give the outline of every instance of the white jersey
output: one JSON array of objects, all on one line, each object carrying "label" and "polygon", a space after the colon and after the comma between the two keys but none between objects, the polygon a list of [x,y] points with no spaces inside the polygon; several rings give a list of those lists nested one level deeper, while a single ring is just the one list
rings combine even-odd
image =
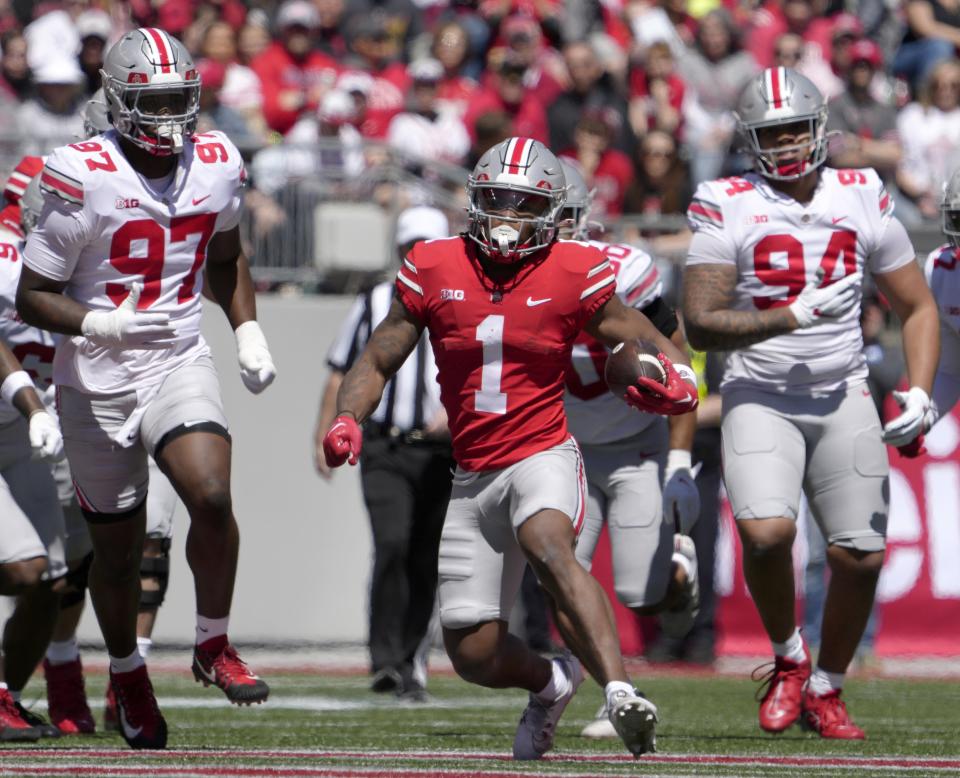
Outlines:
[{"label": "white jersey", "polygon": [[[566,376],[566,388],[564,400],[569,429],[580,444],[597,445],[626,439],[635,436],[650,426],[659,417],[635,410],[610,392],[604,380],[604,370],[609,350],[585,331],[581,331],[574,343],[570,363]],[[626,305],[639,309],[644,308],[662,295],[663,289],[659,274],[649,254],[635,247],[590,241],[589,245],[601,251],[608,260],[616,275],[617,282],[616,293]]]},{"label": "white jersey", "polygon": [[105,348],[80,336],[64,338],[57,350],[54,365],[54,382],[88,393],[107,394],[153,388],[172,371],[209,352],[200,332],[201,292],[208,243],[215,233],[231,229],[239,223],[245,174],[239,151],[223,133],[212,132],[186,139],[175,172],[167,181],[152,182],[136,172],[123,154],[115,130],[85,141],[58,148],[51,154],[40,176],[45,202],[38,224],[27,240],[23,258],[29,268],[46,277],[67,283],[64,294],[92,310],[114,310],[126,297],[133,282],[144,284],[137,310],[168,314],[178,337],[170,347],[159,349]]},{"label": "white jersey", "polygon": [[[9,347],[33,381],[41,398],[46,400],[48,405],[52,405],[52,374],[54,353],[56,344],[55,335],[24,323],[16,311],[15,301],[22,263],[21,251],[23,242],[21,235],[0,227],[0,338]],[[11,404],[0,401],[0,425],[4,425],[20,417],[20,413]]]},{"label": "white jersey", "polygon": [[[810,202],[802,204],[773,188],[758,174],[700,183],[687,212],[694,234],[686,264],[732,264],[739,271],[731,308],[742,311],[762,310],[789,305],[822,267],[826,285],[858,271],[886,274],[914,260],[914,253],[902,225],[893,216],[893,202],[874,169],[844,170],[820,168],[820,182]],[[780,335],[729,353],[721,389],[744,385],[791,394],[830,391],[864,382],[867,376],[857,305],[841,317],[826,319],[809,328]]]}]

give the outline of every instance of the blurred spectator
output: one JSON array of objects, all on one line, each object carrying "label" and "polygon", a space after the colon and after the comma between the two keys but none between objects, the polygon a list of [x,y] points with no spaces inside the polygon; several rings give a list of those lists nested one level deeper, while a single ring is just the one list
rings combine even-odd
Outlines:
[{"label": "blurred spectator", "polygon": [[225,82],[227,70],[222,63],[209,59],[203,59],[196,63],[198,72],[201,78],[200,111],[196,132],[200,133],[216,130],[224,132],[238,147],[241,151],[250,151],[262,145],[263,138],[253,134],[241,114],[230,107],[223,104],[219,96]]},{"label": "blurred spectator", "polygon": [[507,113],[500,111],[491,111],[482,114],[477,118],[474,129],[475,137],[465,167],[472,170],[483,154],[489,149],[498,143],[512,136],[512,119]]},{"label": "blurred spectator", "polygon": [[893,107],[877,101],[871,94],[871,87],[875,74],[883,68],[882,52],[872,40],[862,39],[850,45],[849,55],[851,63],[846,75],[845,91],[830,101],[827,124],[828,132],[836,131],[841,134],[830,141],[830,166],[842,168],[873,167],[887,181],[891,183],[902,156],[902,149],[897,130],[897,114]]},{"label": "blurred spectator", "polygon": [[746,47],[761,68],[770,67],[773,63],[774,43],[785,33],[790,32],[800,36],[804,42],[804,58],[809,60],[829,61],[833,21],[824,16],[826,0],[782,0],[782,4],[774,0],[768,0],[759,12],[754,14],[753,21],[744,38]]},{"label": "blurred spectator", "polygon": [[218,95],[220,104],[240,114],[252,135],[266,139],[267,126],[263,113],[263,94],[260,80],[254,71],[238,62],[237,34],[229,24],[217,21],[207,27],[202,39],[200,51],[202,56],[211,62],[219,63],[224,69],[225,73],[223,83]]},{"label": "blurred spectator", "polygon": [[575,128],[582,114],[589,109],[607,109],[606,114],[610,120],[616,122],[612,142],[615,148],[628,153],[632,152],[633,140],[627,121],[627,102],[608,73],[604,69],[593,45],[587,42],[569,43],[562,51],[570,79],[570,88],[559,95],[549,107],[547,113],[550,135],[549,146],[554,149],[567,149],[573,145]]},{"label": "blurred spectator", "polygon": [[0,46],[2,46],[2,59],[0,59],[0,93],[18,101],[26,100],[32,92],[32,80],[27,58],[27,43],[25,38],[20,32],[12,31],[0,36]]},{"label": "blurred spectator", "polygon": [[470,43],[466,31],[458,22],[453,21],[442,24],[435,32],[431,48],[432,56],[441,63],[444,72],[438,87],[438,100],[440,104],[455,110],[461,117],[465,115],[469,103],[478,88],[477,80],[470,75]]},{"label": "blurred spectator", "polygon": [[397,58],[402,58],[415,38],[424,32],[422,13],[411,0],[350,0],[347,9],[346,27],[349,31],[360,19],[375,19],[386,35],[398,45]]},{"label": "blurred spectator", "polygon": [[906,79],[915,92],[924,83],[937,63],[954,57],[960,44],[960,6],[953,0],[906,0],[904,11],[906,27],[902,41],[892,64],[893,73]]},{"label": "blurred spectator", "polygon": [[[947,60],[939,63],[930,70],[927,82],[920,90],[918,100],[905,106],[899,114],[897,124],[903,150],[903,157],[896,178],[899,188],[916,206],[920,218],[930,221],[939,220],[939,200],[943,185],[960,162],[960,60]],[[902,209],[901,218],[910,223],[907,209]]]},{"label": "blurred spectator", "polygon": [[440,106],[438,100],[438,85],[443,75],[443,67],[436,59],[426,59],[410,64],[408,71],[413,83],[407,98],[407,110],[396,115],[390,122],[387,134],[387,142],[395,148],[420,159],[434,159],[455,164],[462,164],[469,150],[470,140],[462,121],[456,113]]},{"label": "blurred spectator", "polygon": [[76,21],[76,27],[80,40],[80,48],[78,58],[79,64],[85,79],[84,91],[89,98],[101,87],[100,69],[102,68],[105,53],[114,31],[112,22],[109,15],[105,11],[97,10],[88,10],[79,15]]},{"label": "blurred spectator", "polygon": [[818,88],[828,101],[843,92],[845,87],[844,80],[850,65],[850,49],[853,43],[861,38],[863,31],[863,26],[857,17],[848,13],[840,13],[833,17],[829,49],[821,52],[815,47],[806,47],[804,56],[797,68],[798,72],[808,77]]},{"label": "blurred spectator", "polygon": [[23,137],[22,153],[39,156],[49,153],[55,147],[75,142],[83,136],[83,110],[86,100],[80,89],[84,79],[76,60],[60,56],[40,65],[35,71],[36,96],[23,103],[18,110],[17,118]]},{"label": "blurred spectator", "polygon": [[659,41],[665,41],[676,57],[681,56],[685,48],[693,43],[696,25],[694,20],[686,13],[686,0],[629,0],[624,11],[641,57],[648,46]]},{"label": "blurred spectator", "polygon": [[80,39],[75,20],[88,8],[87,0],[66,0],[66,2],[54,2],[46,5],[44,11],[25,27],[24,34],[27,44],[27,58],[30,68],[35,71],[43,64],[55,59],[74,56],[80,51]]},{"label": "blurred spectator", "polygon": [[505,59],[491,75],[488,85],[481,87],[471,101],[464,118],[464,122],[471,137],[476,138],[478,118],[485,114],[493,112],[504,113],[511,118],[511,130],[508,136],[513,135],[532,138],[549,144],[547,113],[543,106],[535,96],[527,94],[523,81],[525,67]]},{"label": "blurred spectator", "polygon": [[544,38],[537,22],[528,16],[520,15],[513,15],[506,18],[501,25],[501,35],[505,44],[498,51],[503,53],[491,52],[491,56],[506,56],[514,62],[525,66],[524,83],[528,93],[535,95],[543,105],[549,105],[567,85],[567,71],[562,57]]},{"label": "blurred spectator", "polygon": [[342,59],[347,53],[347,42],[344,34],[345,14],[345,0],[312,0],[319,14],[319,22],[317,34],[317,47],[322,51],[332,57]]},{"label": "blurred spectator", "polygon": [[611,146],[616,129],[617,116],[610,116],[611,108],[593,108],[584,112],[575,126],[573,146],[562,151],[562,155],[576,161],[584,175],[590,188],[595,189],[592,213],[600,222],[623,214],[623,203],[626,190],[633,176],[633,168],[629,155]]},{"label": "blurred spectator", "polygon": [[240,0],[164,0],[156,5],[156,18],[151,22],[151,26],[157,26],[180,38],[191,51],[196,50],[199,39],[207,25],[217,20],[225,21],[232,29],[239,30],[244,24],[247,12],[244,3]]},{"label": "blurred spectator", "polygon": [[685,82],[674,70],[674,58],[667,41],[657,41],[646,48],[643,63],[632,70],[630,77],[629,121],[635,135],[640,137],[650,130],[658,129],[683,138],[683,107],[686,90]]},{"label": "blurred spectator", "polygon": [[700,21],[695,46],[687,50],[677,64],[677,71],[686,84],[697,95],[697,104],[702,111],[685,111],[686,132],[685,139],[690,155],[691,178],[695,183],[720,177],[735,127],[732,112],[741,93],[748,82],[760,70],[750,54],[740,49],[739,34],[732,17],[724,8],[707,13]]},{"label": "blurred spectator", "polygon": [[788,32],[781,35],[775,40],[773,52],[773,60],[772,65],[786,67],[794,69],[798,67],[803,55],[804,43],[802,37],[794,33]]},{"label": "blurred spectator", "polygon": [[249,23],[241,28],[237,35],[237,59],[240,64],[249,67],[258,56],[267,50],[271,43],[270,33],[264,25]]},{"label": "blurred spectator", "polygon": [[286,0],[279,10],[276,22],[278,39],[252,61],[251,67],[261,81],[264,100],[264,115],[270,129],[283,133],[287,132],[304,112],[315,110],[324,91],[333,85],[338,69],[337,63],[330,57],[314,49],[314,34],[319,23],[319,15],[309,0]]}]

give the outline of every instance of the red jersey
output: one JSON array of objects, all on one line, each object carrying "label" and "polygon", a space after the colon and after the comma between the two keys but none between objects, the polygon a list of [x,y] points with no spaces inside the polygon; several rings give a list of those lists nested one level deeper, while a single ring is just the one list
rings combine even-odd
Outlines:
[{"label": "red jersey", "polygon": [[411,315],[428,329],[438,368],[442,402],[447,412],[455,459],[467,472],[500,469],[561,443],[569,437],[563,403],[565,371],[570,359],[573,341],[589,319],[615,293],[616,277],[606,257],[587,243],[558,240],[522,269],[516,278],[501,288],[493,285],[480,268],[475,245],[468,238],[456,237],[418,243],[404,261],[397,275],[396,293]]}]

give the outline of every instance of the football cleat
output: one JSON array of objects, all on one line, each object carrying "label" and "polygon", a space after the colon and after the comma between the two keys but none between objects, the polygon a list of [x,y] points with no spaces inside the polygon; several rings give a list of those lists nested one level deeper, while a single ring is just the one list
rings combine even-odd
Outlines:
[{"label": "football cleat", "polygon": [[513,746],[513,755],[515,760],[538,760],[553,747],[557,723],[584,678],[579,661],[566,651],[563,655],[551,661],[559,665],[570,683],[569,690],[553,702],[548,704],[543,703],[532,693],[518,725]]},{"label": "football cleat", "polygon": [[14,703],[22,719],[39,732],[41,738],[57,738],[61,736],[61,731],[55,726],[42,717],[26,708],[19,702]]},{"label": "football cleat", "polygon": [[634,696],[622,691],[615,694],[616,701],[609,711],[610,721],[628,749],[636,757],[656,751],[655,725],[658,721],[657,707],[638,692]]},{"label": "football cleat", "polygon": [[840,690],[835,690],[819,696],[805,689],[802,700],[802,724],[805,728],[818,733],[821,737],[831,739],[862,740],[866,738],[865,732],[852,721],[844,703],[840,698]]},{"label": "football cleat", "polygon": [[679,601],[674,607],[660,613],[660,620],[663,633],[669,638],[680,639],[685,637],[692,629],[699,610],[700,601],[697,568],[698,563],[695,545],[692,539],[688,536],[680,534],[674,534],[674,557],[680,556],[689,561],[691,572],[688,576],[679,595]]},{"label": "football cleat", "polygon": [[95,730],[95,722],[87,701],[82,665],[79,658],[73,661],[59,664],[51,664],[46,658],[43,663],[43,667],[47,690],[48,711],[51,722],[63,734],[92,734]]},{"label": "football cleat", "polygon": [[120,734],[132,749],[162,749],[166,747],[167,739],[167,726],[157,704],[156,698],[144,664],[132,671],[123,673],[114,673],[111,669],[109,677],[116,700]]},{"label": "football cleat", "polygon": [[240,705],[264,702],[269,694],[269,686],[257,676],[251,673],[245,664],[239,657],[234,647],[227,643],[218,651],[206,650],[201,646],[195,647],[192,669],[196,680],[202,682],[204,686],[214,685],[222,690],[230,702]]},{"label": "football cleat", "polygon": [[764,680],[757,693],[760,702],[759,713],[759,722],[762,729],[772,733],[780,733],[797,721],[801,714],[801,701],[804,687],[811,674],[811,663],[808,648],[804,645],[805,660],[798,662],[777,655],[772,667],[765,676],[758,676],[758,672],[764,668],[757,668],[752,675],[753,680]]},{"label": "football cleat", "polygon": [[581,731],[581,736],[586,738],[597,739],[615,738],[619,736],[609,717],[609,711],[605,702],[597,712],[595,719],[586,725]]},{"label": "football cleat", "polygon": [[41,732],[22,717],[20,710],[7,689],[0,689],[0,742],[37,741],[41,736]]},{"label": "football cleat", "polygon": [[103,727],[105,731],[111,731],[115,732],[120,730],[120,722],[117,707],[116,695],[114,693],[112,685],[108,683],[106,691],[103,718]]}]

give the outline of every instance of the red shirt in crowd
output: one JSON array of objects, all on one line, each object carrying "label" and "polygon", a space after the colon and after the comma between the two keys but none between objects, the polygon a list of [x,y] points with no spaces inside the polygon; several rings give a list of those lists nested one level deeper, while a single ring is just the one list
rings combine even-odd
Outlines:
[{"label": "red shirt in crowd", "polygon": [[[609,148],[604,152],[592,176],[588,177],[588,184],[596,189],[592,214],[599,219],[618,216],[623,213],[623,204],[626,191],[634,175],[633,165],[629,156],[618,149]],[[577,161],[576,149],[569,149],[561,155]]]},{"label": "red shirt in crowd", "polygon": [[[335,83],[339,67],[334,59],[318,51],[313,51],[302,61],[295,60],[279,42],[274,42],[251,62],[251,68],[260,79],[262,87],[264,116],[269,127],[277,132],[286,133],[303,113],[316,110],[322,89],[330,87]],[[292,92],[301,93],[303,100],[295,108],[285,103],[284,96]]]},{"label": "red shirt in crowd", "polygon": [[535,96],[527,94],[519,105],[508,105],[494,88],[481,87],[472,99],[463,120],[472,139],[476,138],[475,127],[477,119],[484,114],[494,112],[504,112],[512,118],[512,125],[509,136],[528,137],[549,144],[549,134],[546,110]]}]

